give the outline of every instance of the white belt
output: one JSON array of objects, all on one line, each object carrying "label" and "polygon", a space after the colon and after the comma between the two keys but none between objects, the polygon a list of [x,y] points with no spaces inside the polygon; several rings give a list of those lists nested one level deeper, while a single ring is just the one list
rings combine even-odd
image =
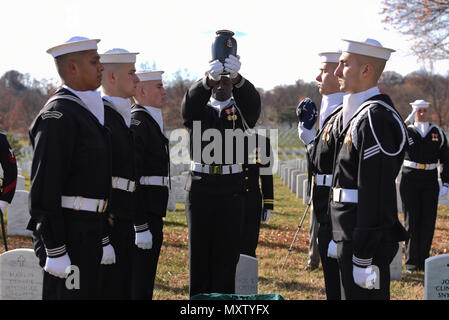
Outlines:
[{"label": "white belt", "polygon": [[432,170],[437,168],[438,164],[439,163],[422,164],[407,160],[404,160],[403,165],[406,167],[423,170]]},{"label": "white belt", "polygon": [[333,188],[332,191],[333,201],[336,202],[358,203],[358,190],[356,189],[351,189]]},{"label": "white belt", "polygon": [[143,185],[147,185],[164,186],[168,186],[169,184],[169,177],[163,176],[142,176],[140,179],[140,184]]},{"label": "white belt", "polygon": [[316,174],[315,177],[315,182],[317,186],[326,186],[330,187],[332,183],[332,179],[333,175],[325,174]]},{"label": "white belt", "polygon": [[61,196],[61,207],[71,209],[78,211],[80,210],[93,212],[104,213],[106,209],[107,205],[107,200],[99,199],[94,199],[86,198],[79,196]]},{"label": "white belt", "polygon": [[203,164],[195,162],[191,162],[191,170],[197,172],[211,174],[217,174],[221,175],[239,173],[243,171],[242,166],[241,164],[223,165],[211,165]]},{"label": "white belt", "polygon": [[112,177],[112,188],[117,189],[118,189],[129,192],[134,192],[135,190],[136,185],[135,181],[119,177]]}]

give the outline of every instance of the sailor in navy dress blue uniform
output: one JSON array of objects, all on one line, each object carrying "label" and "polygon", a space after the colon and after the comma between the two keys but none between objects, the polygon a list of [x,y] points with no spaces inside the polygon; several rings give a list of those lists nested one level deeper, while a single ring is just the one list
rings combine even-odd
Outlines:
[{"label": "sailor in navy dress blue uniform", "polygon": [[[438,202],[439,196],[446,196],[449,185],[449,149],[447,139],[441,128],[428,122],[429,112],[429,103],[423,100],[417,100],[411,103],[413,110],[406,120],[409,142],[405,155],[400,185],[400,191],[405,221],[405,226],[410,235],[410,239],[406,242],[405,251],[405,263],[407,272],[418,270],[424,270],[425,261],[429,256],[433,238],[437,216]],[[440,163],[442,168],[440,175],[442,182],[441,190],[438,181],[438,167]]]},{"label": "sailor in navy dress blue uniform", "polygon": [[[274,195],[272,170],[274,157],[269,138],[265,136],[256,133],[246,138],[249,139],[255,139],[255,149],[246,151],[248,156],[243,167],[244,171],[245,188],[244,197],[244,213],[241,245],[242,247],[240,253],[254,257],[256,257],[256,248],[257,250],[261,222],[265,223],[269,220],[271,212],[274,208]],[[248,147],[252,144],[248,140]]]},{"label": "sailor in navy dress blue uniform", "polygon": [[[261,113],[261,103],[259,94],[253,84],[239,74],[240,65],[239,58],[230,55],[224,65],[217,60],[210,63],[210,69],[205,77],[192,85],[185,95],[182,104],[182,114],[184,125],[190,134],[190,143],[191,173],[186,182],[186,189],[188,193],[186,204],[186,213],[189,232],[190,296],[202,293],[235,293],[235,272],[240,253],[240,229],[241,231],[244,182],[242,168],[243,158],[241,163],[237,162],[237,152],[243,157],[244,149],[243,137],[245,129],[254,127]],[[230,77],[221,76],[223,70],[230,73]],[[237,141],[229,140],[231,135],[237,135]],[[226,145],[226,134],[229,138]],[[214,141],[210,142],[212,134]]]},{"label": "sailor in navy dress blue uniform", "polygon": [[364,42],[344,40],[340,61],[335,73],[338,78],[341,90],[349,92],[343,97],[343,109],[334,126],[336,137],[336,151],[331,194],[330,209],[333,239],[337,244],[337,258],[340,270],[342,290],[342,299],[390,299],[390,264],[398,249],[398,242],[406,239],[406,232],[398,218],[395,180],[402,164],[407,135],[405,126],[389,97],[380,93],[376,85],[390,55],[393,50],[385,48],[376,40],[368,39]]},{"label": "sailor in navy dress blue uniform", "polygon": [[[31,144],[34,150],[31,174],[30,209],[31,218],[27,228],[33,231],[33,239],[36,253],[44,270],[43,287],[43,299],[99,299],[100,295],[101,263],[112,263],[115,258],[112,246],[109,243],[107,224],[107,204],[111,186],[111,168],[110,133],[104,125],[104,105],[99,91],[95,91],[100,85],[102,68],[97,51],[97,41],[79,37],[73,37],[67,42],[46,51],[53,55],[60,75],[64,85],[54,93],[32,123],[29,133]],[[67,285],[66,278],[71,271],[76,278],[71,285]]]},{"label": "sailor in navy dress blue uniform", "polygon": [[134,136],[130,128],[131,122],[131,103],[130,99],[135,93],[139,80],[135,73],[135,63],[137,53],[131,53],[124,49],[115,48],[100,55],[100,60],[104,67],[102,83],[103,99],[105,107],[105,126],[111,131],[112,151],[112,175],[111,179],[112,187],[109,205],[110,217],[109,221],[110,233],[110,241],[115,250],[116,264],[108,265],[103,267],[103,288],[102,299],[119,299],[124,300],[131,299],[132,268],[133,254],[135,243],[134,225],[141,225],[146,223],[143,214],[135,208],[136,198],[137,176],[135,163]]},{"label": "sailor in navy dress blue uniform", "polygon": [[8,206],[12,201],[15,193],[17,181],[17,176],[18,172],[16,160],[13,150],[9,143],[6,135],[0,132],[0,164],[3,172],[3,176],[0,180],[0,209],[4,215]]},{"label": "sailor in navy dress blue uniform", "polygon": [[[136,73],[140,80],[134,98],[136,102],[131,109],[131,128],[134,133],[136,141],[137,170],[139,182],[137,193],[138,199],[138,210],[144,213],[146,221],[146,226],[152,236],[152,245],[150,249],[140,246],[136,247],[134,251],[133,276],[133,299],[152,299],[158,262],[163,239],[163,219],[166,215],[170,183],[170,171],[169,142],[163,131],[163,124],[162,109],[166,94],[162,80],[163,71],[140,70]],[[140,236],[145,229],[145,226],[136,226],[136,236]]]},{"label": "sailor in navy dress blue uniform", "polygon": [[332,132],[336,119],[341,112],[344,92],[340,92],[338,80],[334,73],[339,61],[341,52],[324,52],[319,54],[322,58],[320,72],[316,79],[322,96],[319,119],[319,130],[315,133],[313,126],[316,119],[316,105],[309,99],[303,100],[298,106],[298,132],[300,140],[306,145],[308,158],[308,172],[312,190],[311,194],[313,212],[319,225],[317,234],[318,242],[318,248],[323,268],[325,283],[326,295],[328,300],[339,300],[341,296],[340,280],[338,264],[334,253],[336,246],[332,239],[332,228],[328,208],[336,143]]}]

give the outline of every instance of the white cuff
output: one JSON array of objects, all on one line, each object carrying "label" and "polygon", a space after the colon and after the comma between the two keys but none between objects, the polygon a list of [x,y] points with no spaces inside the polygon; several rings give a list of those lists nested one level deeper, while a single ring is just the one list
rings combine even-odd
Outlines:
[{"label": "white cuff", "polygon": [[306,145],[307,145],[313,141],[316,135],[315,131],[312,127],[312,129],[308,129],[304,128],[302,124],[300,122],[298,125],[298,131],[299,139]]},{"label": "white cuff", "polygon": [[373,264],[372,263],[373,258],[369,258],[365,259],[359,258],[354,255],[353,254],[352,259],[353,264],[354,264],[359,267],[367,267]]}]

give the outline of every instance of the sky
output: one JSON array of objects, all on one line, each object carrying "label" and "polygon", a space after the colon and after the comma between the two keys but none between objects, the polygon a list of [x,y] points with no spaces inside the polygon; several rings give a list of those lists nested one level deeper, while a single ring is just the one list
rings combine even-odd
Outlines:
[{"label": "sky", "polygon": [[[131,52],[138,52],[136,67],[149,66],[165,71],[164,80],[171,80],[177,71],[183,76],[198,80],[207,69],[211,54],[211,46],[217,30],[226,29],[236,32],[237,50],[241,63],[240,73],[257,87],[269,90],[278,85],[294,84],[296,80],[313,81],[317,75],[320,64],[319,52],[338,49],[342,39],[362,41],[369,37],[380,41],[383,46],[397,50],[388,61],[385,71],[394,71],[404,75],[423,67],[410,52],[410,42],[396,30],[382,23],[381,0],[278,0],[274,1],[236,0],[217,1],[195,0],[184,1],[166,0],[128,0],[124,1],[110,0],[82,0],[78,1],[52,0],[1,0],[0,27],[2,38],[0,66],[0,74],[10,70],[16,70],[38,80],[45,79],[59,81],[52,58],[45,50],[64,42],[73,36],[83,36],[93,39],[101,39],[98,45],[99,54],[113,48],[123,48]],[[435,63],[434,72],[446,75],[449,69],[449,61]]]}]

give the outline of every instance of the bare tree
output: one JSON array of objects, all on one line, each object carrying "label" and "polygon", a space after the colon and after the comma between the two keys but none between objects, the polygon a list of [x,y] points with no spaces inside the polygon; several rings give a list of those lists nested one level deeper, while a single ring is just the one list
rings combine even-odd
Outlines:
[{"label": "bare tree", "polygon": [[449,58],[449,0],[383,0],[383,8],[380,13],[385,16],[383,22],[392,26],[404,35],[409,36],[412,43],[411,50],[423,61],[428,61],[445,59]]}]

